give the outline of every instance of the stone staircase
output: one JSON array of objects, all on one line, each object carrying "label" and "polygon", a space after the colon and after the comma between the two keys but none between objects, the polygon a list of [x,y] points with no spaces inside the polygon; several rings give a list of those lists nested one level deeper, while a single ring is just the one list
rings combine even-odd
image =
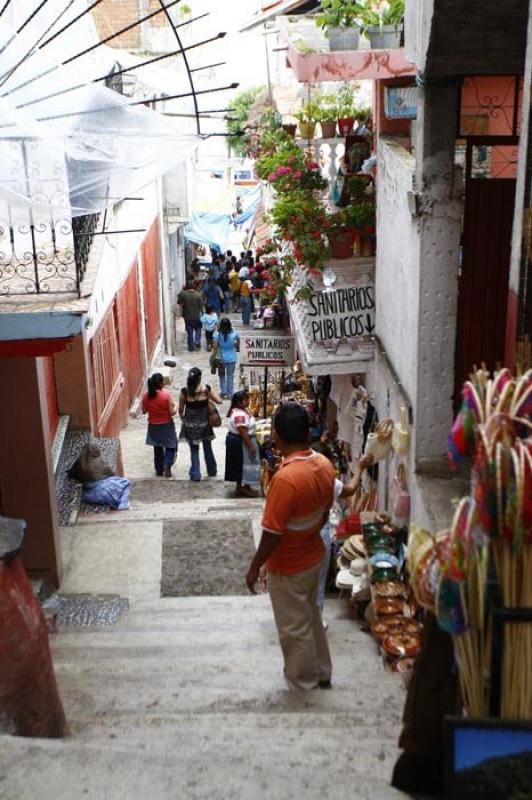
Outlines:
[{"label": "stone staircase", "polygon": [[288,693],[281,675],[282,662],[268,597],[189,597],[137,602],[113,628],[66,627],[52,638],[54,664],[72,735],[64,741],[32,740],[0,736],[0,799],[5,800],[135,800],[139,798],[178,800],[245,800],[255,798],[322,800],[344,796],[354,800],[384,800],[406,796],[388,786],[395,757],[404,695],[399,677],[383,671],[373,640],[347,615],[344,601],[329,600],[326,610],[334,665],[333,690]]}]

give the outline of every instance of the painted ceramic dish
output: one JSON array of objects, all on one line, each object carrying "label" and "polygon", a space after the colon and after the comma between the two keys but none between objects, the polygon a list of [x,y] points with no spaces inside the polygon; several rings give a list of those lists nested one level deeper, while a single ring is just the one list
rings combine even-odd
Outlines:
[{"label": "painted ceramic dish", "polygon": [[390,634],[384,638],[383,643],[384,648],[389,655],[402,657],[407,656],[411,657],[417,654],[420,646],[420,637],[414,634],[400,633],[398,634]]},{"label": "painted ceramic dish", "polygon": [[403,601],[397,598],[376,598],[373,605],[376,615],[395,615],[400,614],[403,608]]},{"label": "painted ceramic dish", "polygon": [[398,581],[379,581],[374,584],[374,590],[378,596],[387,597],[403,597],[405,593],[405,587],[403,583]]},{"label": "painted ceramic dish", "polygon": [[372,567],[377,568],[398,568],[399,564],[397,557],[390,553],[379,551],[371,556],[369,560]]},{"label": "painted ceramic dish", "polygon": [[371,574],[370,581],[373,585],[377,582],[398,579],[397,569],[393,568],[374,568]]},{"label": "painted ceramic dish", "polygon": [[399,673],[406,673],[410,672],[413,668],[415,661],[415,657],[404,657],[400,658],[391,665],[391,671]]},{"label": "painted ceramic dish", "polygon": [[371,626],[371,631],[375,638],[382,640],[387,636],[391,634],[398,634],[402,633],[404,629],[403,625],[404,621],[404,617],[394,616],[382,617],[375,621]]}]

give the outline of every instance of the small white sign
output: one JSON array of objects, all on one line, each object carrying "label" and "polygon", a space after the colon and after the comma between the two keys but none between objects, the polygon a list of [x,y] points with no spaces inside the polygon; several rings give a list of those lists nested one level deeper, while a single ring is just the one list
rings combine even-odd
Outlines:
[{"label": "small white sign", "polygon": [[292,367],[295,361],[293,337],[275,333],[275,331],[263,331],[241,336],[241,364],[245,366],[253,366]]},{"label": "small white sign", "polygon": [[311,337],[313,342],[324,342],[342,339],[353,339],[371,336],[375,329],[375,292],[373,280],[366,279],[353,286],[318,292],[306,302],[306,318],[310,326]]}]

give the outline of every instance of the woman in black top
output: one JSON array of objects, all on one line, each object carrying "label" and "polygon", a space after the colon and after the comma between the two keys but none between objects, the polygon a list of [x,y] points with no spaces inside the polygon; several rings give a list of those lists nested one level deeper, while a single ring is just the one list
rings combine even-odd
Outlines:
[{"label": "woman in black top", "polygon": [[191,455],[191,466],[189,472],[190,479],[194,481],[201,481],[199,445],[202,444],[208,476],[213,477],[217,475],[217,464],[212,449],[211,443],[215,436],[209,421],[209,400],[220,405],[222,401],[218,394],[207,385],[202,385],[201,381],[202,373],[198,368],[191,368],[187,378],[187,385],[181,391],[179,399],[179,415],[183,423],[179,437],[180,441],[187,441],[190,447]]}]

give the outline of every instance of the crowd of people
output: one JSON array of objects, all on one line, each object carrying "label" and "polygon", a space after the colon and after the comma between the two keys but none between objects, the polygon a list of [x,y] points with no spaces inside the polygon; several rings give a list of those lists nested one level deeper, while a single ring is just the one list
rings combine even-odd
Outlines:
[{"label": "crowd of people", "polygon": [[187,282],[178,299],[187,330],[187,345],[190,352],[201,348],[201,331],[205,331],[205,342],[208,350],[213,346],[213,334],[219,322],[219,318],[222,313],[241,313],[243,326],[250,326],[255,304],[255,297],[267,284],[268,272],[250,250],[241,252],[239,259],[229,250],[224,254],[214,254],[206,275],[202,271],[200,262],[195,258],[187,272]]}]

